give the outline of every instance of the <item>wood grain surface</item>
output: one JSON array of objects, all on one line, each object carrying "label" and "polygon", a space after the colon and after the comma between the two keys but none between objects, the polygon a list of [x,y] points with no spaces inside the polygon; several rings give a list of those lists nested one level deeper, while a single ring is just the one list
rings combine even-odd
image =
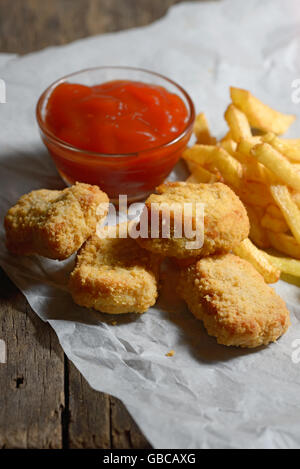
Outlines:
[{"label": "wood grain surface", "polygon": [[134,448],[138,449],[150,446],[120,401],[108,395],[94,391],[71,362],[67,360],[52,328],[38,318],[32,310],[24,297],[0,268],[0,338],[6,342],[7,352],[7,364],[0,364],[0,449],[7,448]]},{"label": "wood grain surface", "polygon": [[64,387],[64,355],[56,337],[51,328],[41,322],[24,299],[22,295],[2,273],[0,281],[1,291],[0,312],[0,337],[6,342],[7,352],[7,365],[0,363],[0,448],[62,448],[62,432],[61,419],[65,404]]},{"label": "wood grain surface", "polygon": [[179,0],[46,0],[0,0],[0,52],[12,52],[23,54],[52,45],[60,45],[83,37],[145,25],[163,16],[171,5],[179,3]]},{"label": "wood grain surface", "polygon": [[[146,448],[150,446],[120,401],[112,397],[92,390],[74,366],[66,358],[54,332],[48,324],[42,322],[31,309],[24,297],[0,268],[0,338],[7,343],[7,363],[0,366],[0,448]],[[0,52],[11,52],[23,54],[49,46],[63,44],[87,36],[144,25],[164,15],[169,6],[179,2],[175,0],[0,0]]]}]

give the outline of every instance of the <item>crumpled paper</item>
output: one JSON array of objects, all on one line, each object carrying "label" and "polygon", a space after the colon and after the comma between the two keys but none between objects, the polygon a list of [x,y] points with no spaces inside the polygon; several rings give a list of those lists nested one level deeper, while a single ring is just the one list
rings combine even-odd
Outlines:
[{"label": "crumpled paper", "polygon": [[[300,288],[281,281],[275,285],[276,291],[284,298],[291,312],[292,325],[287,334],[276,343],[257,350],[242,350],[220,346],[207,335],[200,321],[195,320],[175,294],[173,272],[163,276],[161,294],[156,306],[143,315],[128,315],[116,318],[78,307],[72,302],[66,284],[75,259],[62,262],[52,261],[37,257],[26,258],[11,256],[4,247],[4,231],[1,225],[0,263],[10,277],[23,292],[36,313],[54,328],[65,352],[94,389],[112,394],[122,400],[152,445],[157,448],[295,448],[300,446],[300,367],[294,341],[300,338]],[[229,100],[228,85],[248,88],[264,101],[283,111],[299,114],[299,105],[292,103],[292,80],[300,77],[300,8],[298,0],[254,0],[246,2],[228,0],[216,3],[183,4],[173,7],[164,18],[146,27],[81,40],[63,47],[55,47],[0,63],[0,76],[7,84],[7,104],[0,104],[0,200],[1,218],[21,194],[37,188],[62,188],[63,184],[40,139],[35,119],[35,106],[40,93],[55,79],[73,71],[97,65],[127,65],[144,67],[164,74],[178,82],[191,94],[198,111],[205,110],[214,133],[219,136],[227,129],[221,116]],[[300,136],[300,119],[291,128],[290,136]],[[171,348],[177,353],[172,357],[164,356]],[[115,318],[117,325],[110,325]]]}]

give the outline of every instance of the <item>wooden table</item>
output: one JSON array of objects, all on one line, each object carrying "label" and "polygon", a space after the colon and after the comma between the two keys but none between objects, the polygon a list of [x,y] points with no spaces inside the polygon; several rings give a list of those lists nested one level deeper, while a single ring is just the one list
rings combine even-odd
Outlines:
[{"label": "wooden table", "polygon": [[[6,340],[8,355],[6,364],[0,364],[0,448],[149,448],[149,444],[137,427],[120,401],[106,394],[93,391],[71,362],[66,358],[54,332],[48,324],[42,322],[32,310],[24,297],[0,268],[0,339]],[[178,3],[178,0],[53,0],[45,2],[38,0],[0,0],[0,52],[12,52],[23,54],[51,45],[58,45],[86,36],[144,25],[162,16],[170,5]]]}]

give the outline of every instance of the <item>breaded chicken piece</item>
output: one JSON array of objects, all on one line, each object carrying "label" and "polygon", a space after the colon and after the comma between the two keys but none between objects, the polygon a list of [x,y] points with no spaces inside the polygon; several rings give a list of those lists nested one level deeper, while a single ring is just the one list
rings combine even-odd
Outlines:
[{"label": "breaded chicken piece", "polygon": [[113,227],[108,227],[101,232],[106,237],[99,238],[97,234],[88,240],[78,253],[75,268],[71,274],[69,286],[74,301],[81,306],[90,307],[102,312],[114,314],[129,313],[142,313],[155,304],[158,293],[157,286],[161,257],[142,249],[133,238],[114,238]]},{"label": "breaded chicken piece", "polygon": [[191,266],[181,271],[178,287],[178,291],[180,295],[186,302],[190,310],[195,316],[203,321],[208,334],[217,338],[218,343],[229,346],[231,345],[252,348],[273,342],[286,332],[290,324],[289,313],[284,302],[275,292],[272,288],[265,283],[263,278],[250,263],[232,254],[203,258]]},{"label": "breaded chicken piece", "polygon": [[[221,183],[207,184],[196,184],[181,182],[170,182],[157,187],[158,194],[152,194],[145,202],[145,208],[141,218],[141,226],[144,218],[148,219],[148,231],[145,238],[141,235],[137,240],[142,247],[162,255],[181,259],[203,257],[216,253],[221,253],[229,251],[247,237],[249,232],[249,222],[246,210],[236,194],[227,186]],[[204,203],[204,240],[202,247],[191,249],[190,243],[191,239],[184,236],[182,210],[185,203],[191,203],[192,209],[190,213],[186,211],[184,215],[185,219],[191,218],[191,227],[196,228],[196,203]],[[169,238],[162,237],[162,212],[164,203],[168,205],[177,204],[179,210],[175,209],[170,211],[171,215],[170,219],[171,230]],[[160,216],[160,229],[158,238],[151,237],[151,220]],[[174,228],[179,219],[182,227],[182,237],[175,237]],[[152,218],[150,215],[152,210]]]},{"label": "breaded chicken piece", "polygon": [[17,203],[8,212],[5,218],[5,223],[7,247],[13,254],[26,255],[38,254],[49,258],[62,260],[67,258],[79,249],[82,245],[96,230],[97,222],[101,221],[107,214],[109,200],[106,194],[99,189],[99,187],[81,183],[76,184],[63,190],[48,190],[44,189],[33,191],[22,196]]}]

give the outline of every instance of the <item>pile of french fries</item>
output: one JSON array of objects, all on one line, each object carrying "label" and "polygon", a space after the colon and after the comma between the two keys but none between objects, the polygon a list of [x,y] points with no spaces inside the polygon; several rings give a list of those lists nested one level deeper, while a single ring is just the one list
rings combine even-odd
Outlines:
[{"label": "pile of french fries", "polygon": [[[294,115],[287,115],[277,111],[263,103],[246,90],[232,87],[230,91],[231,101],[224,114],[229,130],[219,142],[211,134],[204,113],[199,114],[196,119],[194,130],[197,143],[183,152],[183,157],[191,173],[188,182],[201,183],[223,182],[231,187],[243,202],[247,210],[251,226],[249,237],[235,249],[235,254],[250,261],[263,276],[268,283],[275,283],[282,273],[300,277],[300,139],[291,139],[278,137],[286,132],[295,119]],[[277,251],[277,255],[271,255],[264,250],[270,248]]]}]

